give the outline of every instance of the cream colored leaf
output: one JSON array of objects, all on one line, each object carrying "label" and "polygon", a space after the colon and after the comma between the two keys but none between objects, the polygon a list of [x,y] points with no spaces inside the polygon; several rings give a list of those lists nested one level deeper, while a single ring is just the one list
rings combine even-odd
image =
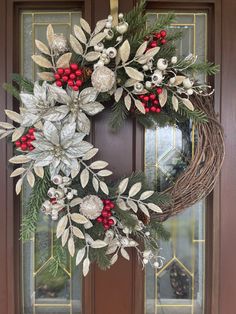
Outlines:
[{"label": "cream colored leaf", "polygon": [[149,198],[150,197],[154,194],[154,191],[146,191],[142,193],[140,197],[140,200],[144,200]]},{"label": "cream colored leaf", "polygon": [[103,33],[99,33],[92,38],[90,42],[90,46],[94,46],[96,45],[103,40],[106,36],[106,34],[102,32]]},{"label": "cream colored leaf", "polygon": [[22,116],[18,113],[14,111],[9,110],[5,110],[5,113],[8,117],[9,118],[15,122],[20,123],[22,122]]},{"label": "cream colored leaf", "polygon": [[81,239],[84,239],[84,235],[82,231],[78,228],[74,226],[72,227],[73,233],[76,237],[77,237]]},{"label": "cream colored leaf", "polygon": [[77,177],[78,173],[79,174],[81,167],[81,166],[79,163],[77,167],[72,169],[71,171],[71,175],[72,179],[76,177]]},{"label": "cream colored leaf", "polygon": [[57,238],[60,238],[64,232],[68,223],[68,219],[67,215],[64,215],[59,221],[57,225],[56,234]]},{"label": "cream colored leaf", "polygon": [[176,76],[175,79],[175,81],[173,85],[177,86],[183,83],[183,81],[185,78],[185,76]]},{"label": "cream colored leaf", "polygon": [[98,148],[93,148],[90,150],[84,155],[83,160],[86,161],[91,159],[97,154],[98,150]]},{"label": "cream colored leaf", "polygon": [[71,219],[75,222],[79,224],[84,224],[88,222],[88,219],[84,216],[78,213],[75,213],[71,214]]},{"label": "cream colored leaf", "polygon": [[31,159],[27,157],[24,155],[17,155],[19,156],[15,156],[10,159],[9,160],[10,163],[17,164],[21,164],[29,162]]},{"label": "cream colored leaf", "polygon": [[15,188],[15,189],[17,196],[21,191],[23,180],[21,177],[17,182]]},{"label": "cream colored leaf", "polygon": [[99,176],[106,177],[111,175],[112,173],[112,171],[108,170],[101,170],[96,174]]},{"label": "cream colored leaf", "polygon": [[84,31],[88,33],[89,35],[91,33],[91,29],[89,23],[87,21],[82,18],[80,18],[80,24]]},{"label": "cream colored leaf", "polygon": [[179,102],[177,97],[174,95],[172,97],[172,101],[173,107],[176,112],[178,111],[178,106]]},{"label": "cream colored leaf", "polygon": [[28,171],[27,176],[27,180],[30,186],[33,187],[35,182],[35,178],[34,174],[30,171]]},{"label": "cream colored leaf", "polygon": [[138,71],[137,69],[130,67],[125,67],[125,71],[129,77],[134,79],[138,81],[143,81],[144,77],[143,73]]},{"label": "cream colored leaf", "polygon": [[101,53],[100,52],[90,51],[92,52],[88,52],[85,56],[85,59],[89,62],[91,62],[97,60],[101,55]]},{"label": "cream colored leaf", "polygon": [[155,47],[150,49],[145,53],[145,55],[146,57],[151,58],[153,57],[159,52],[160,48],[161,47]]},{"label": "cream colored leaf", "polygon": [[88,274],[90,266],[90,261],[88,257],[86,257],[83,262],[83,276],[86,276]]},{"label": "cream colored leaf", "polygon": [[150,209],[155,212],[160,213],[162,213],[162,211],[160,207],[155,204],[151,203],[148,203],[147,205],[149,209]]},{"label": "cream colored leaf", "polygon": [[150,217],[150,216],[149,212],[147,208],[144,204],[140,204],[138,205],[141,211],[148,217]]},{"label": "cream colored leaf", "polygon": [[131,98],[129,94],[127,94],[124,99],[124,102],[127,109],[129,111],[131,107],[131,102],[132,104]]},{"label": "cream colored leaf", "polygon": [[14,129],[14,126],[12,124],[5,122],[0,122],[0,127],[4,128],[5,129]]},{"label": "cream colored leaf", "polygon": [[80,42],[72,35],[70,35],[70,44],[72,48],[75,52],[76,53],[80,55],[84,54],[83,53],[83,48]]},{"label": "cream colored leaf", "polygon": [[194,107],[192,103],[189,99],[185,98],[182,98],[182,101],[185,106],[191,111],[194,111]]},{"label": "cream colored leaf", "polygon": [[57,67],[60,68],[65,68],[69,67],[70,62],[72,55],[72,53],[68,52],[70,53],[66,53],[61,56],[60,57],[57,61],[56,64]]},{"label": "cream colored leaf", "polygon": [[76,256],[76,265],[79,265],[84,257],[86,251],[85,248],[83,248],[79,250]]},{"label": "cream colored leaf", "polygon": [[65,229],[65,230],[62,235],[61,239],[62,243],[62,247],[64,247],[67,242],[69,235],[69,228]]},{"label": "cream colored leaf", "polygon": [[32,59],[35,63],[41,67],[46,68],[52,68],[52,63],[50,61],[43,57],[39,55],[34,55],[33,54]]},{"label": "cream colored leaf", "polygon": [[120,87],[116,89],[114,96],[115,101],[118,102],[119,102],[120,99],[123,93],[123,89],[124,88]]},{"label": "cream colored leaf", "polygon": [[148,41],[144,41],[137,50],[135,56],[135,57],[139,57],[143,55],[147,48]]},{"label": "cream colored leaf", "polygon": [[107,243],[105,241],[99,240],[94,241],[91,245],[92,248],[102,248],[106,246],[107,246]]},{"label": "cream colored leaf", "polygon": [[82,188],[86,187],[87,183],[88,185],[89,177],[89,172],[86,168],[84,169],[83,170],[80,175],[80,180]]},{"label": "cream colored leaf", "polygon": [[137,99],[135,99],[135,105],[138,110],[143,114],[147,113],[145,111],[145,109],[141,101]]},{"label": "cream colored leaf", "polygon": [[99,184],[98,180],[94,177],[93,176],[92,183],[95,191],[98,192],[99,188]]},{"label": "cream colored leaf", "polygon": [[12,130],[8,131],[4,132],[6,131],[0,130],[0,131],[4,131],[2,132],[1,133],[0,139],[2,139],[6,137],[12,133]]},{"label": "cream colored leaf", "polygon": [[44,176],[44,168],[40,166],[34,166],[34,171],[35,173],[38,177],[43,178]]},{"label": "cream colored leaf", "polygon": [[54,32],[53,28],[51,24],[49,24],[47,28],[47,40],[50,47],[52,46],[54,39]]},{"label": "cream colored leaf", "polygon": [[108,164],[107,162],[99,160],[100,161],[97,161],[93,162],[90,166],[90,168],[95,170],[97,169],[101,169],[105,168]]},{"label": "cream colored leaf", "polygon": [[119,185],[118,190],[119,194],[123,194],[127,188],[129,180],[129,178],[126,178],[122,180]]},{"label": "cream colored leaf", "polygon": [[26,169],[21,167],[22,168],[18,168],[13,171],[10,176],[11,177],[15,177],[20,175],[26,171]]},{"label": "cream colored leaf", "polygon": [[96,34],[100,32],[105,28],[107,21],[107,19],[103,19],[105,20],[101,20],[96,23],[96,26],[94,32]]},{"label": "cream colored leaf", "polygon": [[117,205],[121,210],[125,211],[129,210],[129,207],[127,207],[126,202],[122,199],[121,198],[117,200]]},{"label": "cream colored leaf", "polygon": [[42,42],[38,40],[35,40],[35,44],[36,46],[39,50],[39,51],[47,55],[50,55],[50,52],[48,47]]},{"label": "cream colored leaf", "polygon": [[110,261],[111,266],[112,265],[116,263],[118,259],[118,254],[117,253],[113,255]]},{"label": "cream colored leaf", "polygon": [[74,27],[74,31],[75,35],[79,41],[83,43],[84,44],[85,44],[87,43],[87,39],[84,32],[80,26],[75,25]]},{"label": "cream colored leaf", "polygon": [[119,54],[123,63],[126,63],[128,61],[130,54],[130,45],[128,40],[126,39],[120,47],[119,50]]},{"label": "cream colored leaf", "polygon": [[106,256],[107,255],[115,253],[116,249],[117,251],[118,246],[116,245],[113,245],[109,246],[106,252]]},{"label": "cream colored leaf", "polygon": [[137,204],[133,201],[128,199],[127,202],[127,204],[136,214],[138,210],[138,208]]},{"label": "cream colored leaf", "polygon": [[161,107],[164,107],[165,103],[166,105],[167,99],[167,95],[168,97],[167,91],[164,87],[162,90],[162,92],[159,96],[159,102]]},{"label": "cream colored leaf", "polygon": [[129,254],[127,252],[124,248],[121,248],[121,252],[120,250],[122,256],[127,260],[130,260]]},{"label": "cream colored leaf", "polygon": [[100,187],[104,194],[108,195],[109,194],[109,190],[108,187],[105,182],[101,181],[100,182]]},{"label": "cream colored leaf", "polygon": [[40,79],[44,81],[48,81],[50,82],[55,80],[54,76],[52,72],[38,72],[37,74]]},{"label": "cream colored leaf", "polygon": [[135,85],[138,81],[134,79],[128,78],[130,79],[127,79],[124,86],[127,87],[131,87]]},{"label": "cream colored leaf", "polygon": [[74,207],[80,204],[81,204],[82,200],[82,198],[76,197],[78,198],[73,198],[75,199],[71,200],[70,205],[70,207]]},{"label": "cream colored leaf", "polygon": [[23,127],[18,127],[20,128],[16,128],[12,135],[12,142],[14,142],[18,140],[23,134],[25,130],[25,128]]},{"label": "cream colored leaf", "polygon": [[71,256],[73,257],[75,253],[75,245],[73,237],[70,237],[69,241],[68,239],[68,249]]},{"label": "cream colored leaf", "polygon": [[142,183],[140,182],[135,183],[130,189],[129,192],[129,197],[133,197],[134,196],[140,191],[142,187]]}]

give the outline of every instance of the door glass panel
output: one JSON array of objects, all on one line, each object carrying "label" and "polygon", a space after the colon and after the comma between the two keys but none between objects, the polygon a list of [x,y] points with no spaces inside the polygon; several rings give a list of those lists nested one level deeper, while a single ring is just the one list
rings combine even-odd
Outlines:
[{"label": "door glass panel", "polygon": [[[165,228],[170,231],[171,237],[169,241],[160,241],[161,253],[165,258],[165,263],[163,268],[156,271],[149,267],[146,268],[146,287],[145,292],[146,296],[145,309],[146,314],[204,314],[205,274],[205,201],[203,200],[175,217],[171,218],[164,223]],[[179,127],[168,127],[146,130],[145,135],[145,171],[150,185],[156,184],[160,190],[164,190],[177,179],[178,173],[186,167],[194,151],[194,126],[190,124]],[[175,23],[169,27],[172,29],[179,29],[183,31],[183,37],[177,44],[179,56],[186,56],[191,53],[198,55],[198,60],[205,60],[207,53],[207,15],[204,13],[177,13]],[[156,13],[150,12],[148,15],[149,22],[151,23],[164,13]],[[206,78],[201,76],[197,78],[202,81]]]},{"label": "door glass panel", "polygon": [[[81,307],[82,289],[82,276],[79,267],[74,268],[68,256],[64,262],[64,266],[60,267],[56,277],[52,272],[52,263],[55,257],[55,252],[53,248],[53,244],[55,240],[54,233],[54,225],[50,218],[40,213],[40,215],[36,232],[32,239],[22,244],[22,302],[23,314],[43,314],[47,313],[54,314],[78,314],[82,313]],[[76,11],[66,12],[57,11],[47,12],[36,12],[26,11],[21,13],[21,73],[29,79],[36,80],[36,75],[37,69],[35,65],[31,60],[31,56],[37,52],[34,42],[36,38],[46,43],[46,29],[48,24],[51,23],[56,33],[63,33],[67,38],[72,29],[74,24],[79,24],[79,20],[81,16],[81,12]],[[22,203],[22,216],[26,208],[27,200],[31,191],[29,187],[26,183],[23,190]]]}]

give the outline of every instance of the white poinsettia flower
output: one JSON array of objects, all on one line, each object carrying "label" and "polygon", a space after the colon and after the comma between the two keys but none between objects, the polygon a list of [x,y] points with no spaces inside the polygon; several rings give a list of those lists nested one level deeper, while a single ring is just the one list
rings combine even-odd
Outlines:
[{"label": "white poinsettia flower", "polygon": [[68,106],[70,113],[68,117],[70,121],[75,121],[76,123],[77,131],[87,134],[91,133],[90,132],[90,121],[87,115],[92,116],[96,115],[104,109],[104,106],[100,103],[96,101],[98,93],[93,87],[89,87],[82,90],[81,92],[75,91],[70,88],[66,91],[54,85],[50,86],[50,87],[50,93],[53,98],[59,103],[65,104]]},{"label": "white poinsettia flower", "polygon": [[37,80],[34,85],[33,94],[22,92],[21,91],[20,96],[23,106],[21,109],[22,121],[21,125],[25,127],[31,126],[42,119],[50,121],[59,121],[63,119],[67,114],[69,110],[66,105],[60,106],[55,106],[55,101],[52,96],[49,92],[49,86],[50,86],[47,82],[43,82],[42,87]]},{"label": "white poinsettia flower", "polygon": [[40,167],[50,166],[50,173],[52,177],[57,174],[62,170],[67,176],[70,175],[72,169],[74,170],[79,169],[79,163],[77,159],[84,156],[93,146],[89,142],[83,141],[85,134],[76,132],[76,123],[62,124],[54,124],[47,120],[44,124],[42,133],[35,133],[36,140],[32,143],[36,149],[27,154],[27,158],[28,157],[35,161],[35,166],[42,166]]}]

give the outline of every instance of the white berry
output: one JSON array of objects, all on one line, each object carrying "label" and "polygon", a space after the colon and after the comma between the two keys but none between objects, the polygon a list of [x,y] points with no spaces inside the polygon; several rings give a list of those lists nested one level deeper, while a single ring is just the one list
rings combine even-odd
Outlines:
[{"label": "white berry", "polygon": [[157,68],[162,71],[164,71],[168,66],[168,61],[166,59],[162,58],[160,58],[157,62]]},{"label": "white berry", "polygon": [[188,89],[192,87],[193,86],[193,82],[188,78],[186,78],[183,80],[183,84],[184,88]]},{"label": "white berry", "polygon": [[187,94],[190,95],[192,95],[194,91],[193,90],[192,88],[191,88],[187,90]]},{"label": "white berry", "polygon": [[171,63],[174,64],[178,63],[177,62],[177,57],[175,56],[174,55],[171,59]]}]

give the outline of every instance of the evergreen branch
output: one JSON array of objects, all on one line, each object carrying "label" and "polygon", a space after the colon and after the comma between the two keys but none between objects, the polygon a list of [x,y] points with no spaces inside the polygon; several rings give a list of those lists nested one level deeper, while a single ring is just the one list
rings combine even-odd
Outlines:
[{"label": "evergreen branch", "polygon": [[208,121],[207,115],[202,111],[200,110],[196,110],[196,109],[193,111],[189,110],[186,106],[182,105],[183,106],[179,106],[179,108],[178,113],[184,117],[189,119],[189,120],[191,119],[194,123],[198,124],[203,123],[207,123]]},{"label": "evergreen branch", "polygon": [[3,89],[14,97],[18,100],[20,101],[19,91],[11,84],[9,83],[4,83],[3,85]]},{"label": "evergreen branch", "polygon": [[209,75],[216,75],[220,70],[220,66],[215,64],[211,62],[198,62],[200,63],[195,63],[190,66],[185,70],[186,72],[197,73]]},{"label": "evergreen branch", "polygon": [[66,268],[67,261],[67,257],[68,255],[65,248],[63,247],[62,246],[60,240],[59,241],[56,237],[54,240],[53,247],[53,256],[50,262],[49,267],[49,272],[55,277],[56,277],[59,270],[59,268]]},{"label": "evergreen branch", "polygon": [[110,121],[109,124],[110,128],[114,131],[117,131],[123,124],[127,117],[129,112],[127,110],[125,106],[122,102],[117,102],[119,103],[115,103],[112,107],[112,113],[110,117]]},{"label": "evergreen branch", "polygon": [[99,267],[100,269],[105,270],[110,267],[110,259],[108,255],[106,255],[107,246],[103,248],[97,249],[90,248],[89,252],[89,256],[91,261],[95,261]]},{"label": "evergreen branch", "polygon": [[16,83],[19,87],[19,90],[25,90],[31,93],[32,91],[33,93],[33,90],[34,84],[29,80],[25,78],[22,75],[15,73],[13,74],[12,75],[12,81]]},{"label": "evergreen branch", "polygon": [[169,240],[171,235],[169,231],[166,230],[163,224],[157,221],[153,220],[149,222],[149,229],[151,237],[155,239],[161,239],[167,241]]},{"label": "evergreen branch", "polygon": [[44,178],[42,179],[38,177],[36,177],[36,181],[30,195],[26,210],[22,219],[21,229],[20,234],[21,232],[21,239],[24,241],[29,240],[32,235],[36,230],[38,219],[39,210],[40,210],[42,204],[47,197],[47,193],[50,186],[50,182],[49,175],[48,171],[45,171]]}]

